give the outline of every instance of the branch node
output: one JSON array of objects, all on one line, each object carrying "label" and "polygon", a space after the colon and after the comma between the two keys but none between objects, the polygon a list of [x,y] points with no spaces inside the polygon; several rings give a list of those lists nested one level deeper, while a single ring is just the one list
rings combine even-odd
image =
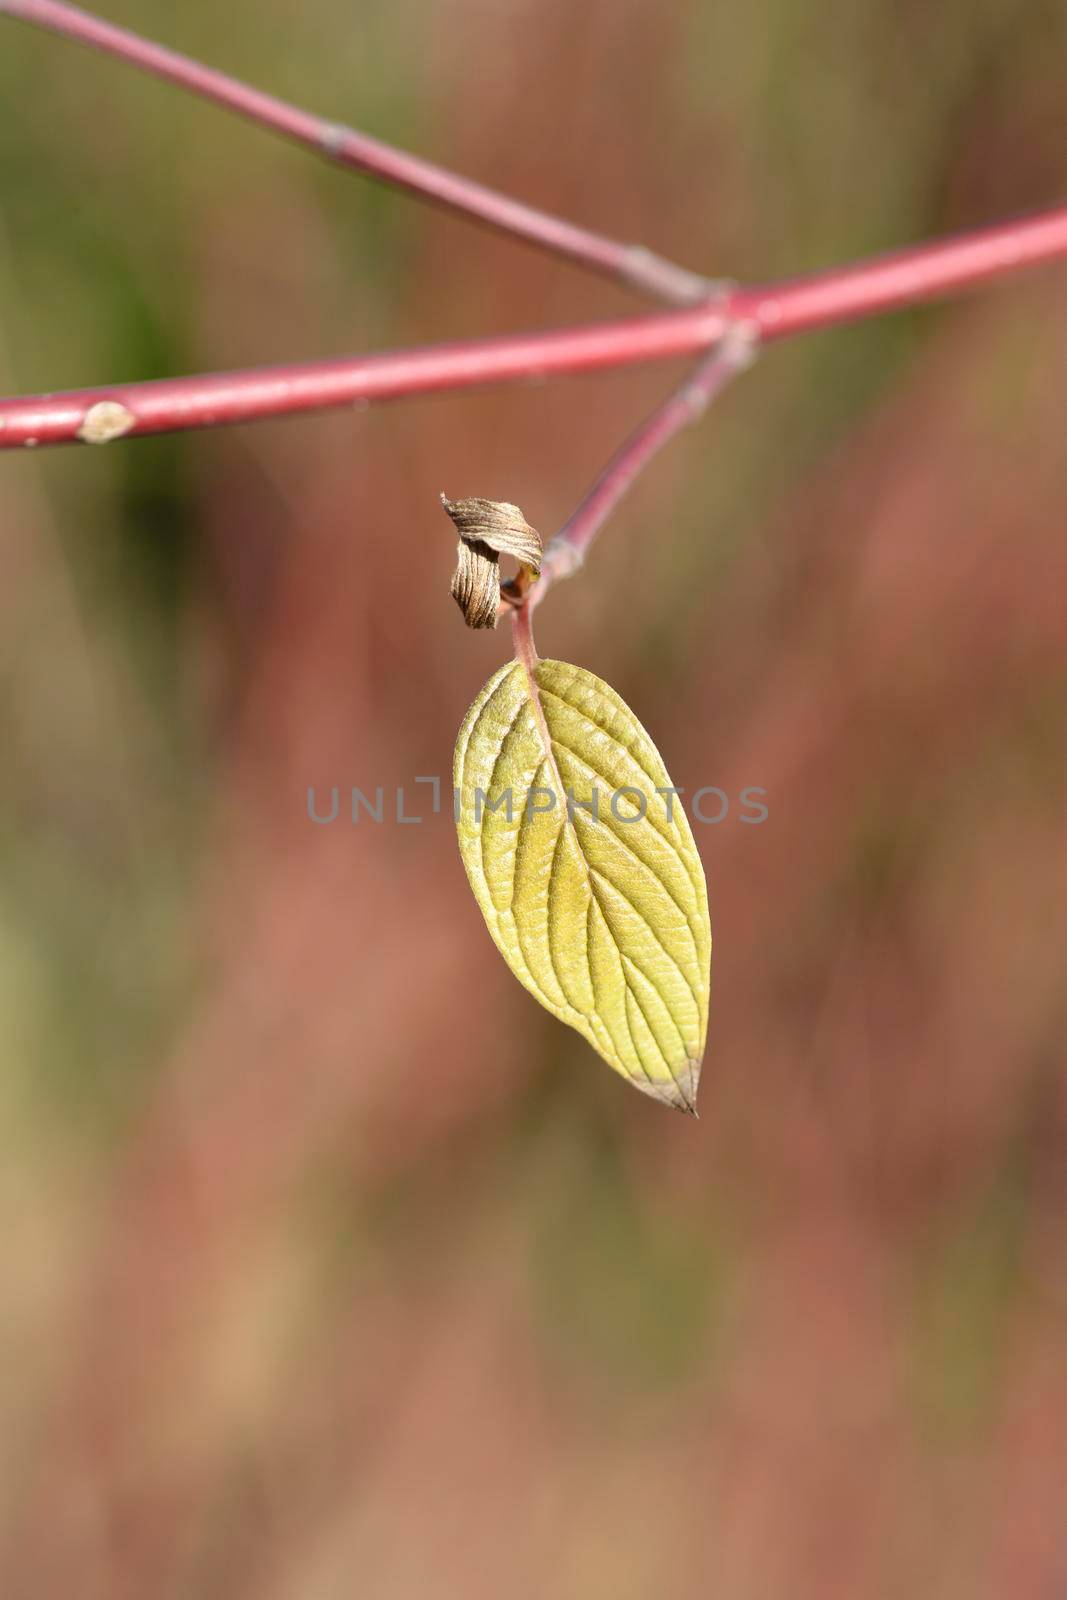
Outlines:
[{"label": "branch node", "polygon": [[135,426],[136,418],[126,406],[116,401],[99,401],[88,408],[77,431],[77,436],[82,442],[90,444],[104,444],[124,436]]},{"label": "branch node", "polygon": [[677,305],[687,306],[721,298],[735,286],[723,280],[712,280],[682,267],[658,255],[642,245],[631,245],[624,251],[620,275],[633,286]]},{"label": "branch node", "polygon": [[585,552],[568,538],[560,536],[552,545],[546,556],[542,569],[542,577],[549,573],[551,581],[572,576],[584,566],[586,558]]},{"label": "branch node", "polygon": [[318,141],[321,149],[328,158],[335,159],[340,155],[348,139],[350,131],[344,124],[333,122],[323,122],[320,127]]}]

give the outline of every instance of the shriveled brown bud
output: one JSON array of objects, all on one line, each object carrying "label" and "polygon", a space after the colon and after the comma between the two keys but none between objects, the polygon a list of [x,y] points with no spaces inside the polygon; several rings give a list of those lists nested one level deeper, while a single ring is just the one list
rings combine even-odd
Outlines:
[{"label": "shriveled brown bud", "polygon": [[540,536],[526,521],[520,509],[513,504],[474,497],[451,501],[442,493],[441,502],[460,534],[457,565],[450,589],[470,627],[496,627],[500,596],[499,555],[506,554],[515,558],[535,576],[540,570],[542,547]]}]

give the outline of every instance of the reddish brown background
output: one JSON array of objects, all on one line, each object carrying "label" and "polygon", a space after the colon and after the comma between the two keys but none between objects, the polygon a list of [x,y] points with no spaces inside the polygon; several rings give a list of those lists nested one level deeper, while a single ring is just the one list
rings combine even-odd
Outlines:
[{"label": "reddish brown background", "polygon": [[[306,786],[394,786],[449,769],[455,729],[508,641],[466,634],[446,593],[452,543],[436,492],[508,497],[551,533],[624,431],[672,381],[660,369],[179,439],[7,459],[0,466],[0,727],[0,1007],[3,1029],[0,1297],[0,1564],[4,1597],[525,1598],[1055,1597],[1067,1582],[1065,796],[1067,279],[1055,269],[970,300],[777,349],[647,475],[576,580],[539,613],[540,646],[611,680],[654,733],[677,784],[767,787],[770,821],[699,828],[716,935],[711,1036],[697,1125],[633,1095],[518,988],[493,950],[465,883],[447,815],[412,828],[309,824]],[[263,4],[110,0],[108,15],[499,186],[712,272],[759,278],[804,269],[1062,198],[1064,10],[1029,0],[942,4],[559,0]],[[618,314],[636,302],[549,260],[326,168],[120,67],[0,24],[0,387],[11,392],[377,347]]]}]

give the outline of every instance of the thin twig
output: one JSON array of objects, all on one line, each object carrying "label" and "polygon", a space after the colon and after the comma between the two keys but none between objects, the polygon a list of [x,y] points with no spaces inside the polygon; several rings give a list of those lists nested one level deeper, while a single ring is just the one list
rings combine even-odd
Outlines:
[{"label": "thin twig", "polygon": [[574,574],[583,565],[587,551],[604,524],[644,468],[677,433],[700,418],[731,380],[753,363],[758,352],[758,334],[751,324],[735,323],[726,332],[714,350],[658,408],[624,441],[573,514],[546,546],[539,576],[523,593],[516,583],[505,590],[505,604],[517,610],[533,611],[556,581]]},{"label": "thin twig", "polygon": [[532,626],[532,608],[526,605],[511,608],[512,637],[515,657],[521,663],[532,678],[539,659],[533,637]]},{"label": "thin twig", "polygon": [[306,147],[332,161],[398,187],[514,237],[519,238],[673,305],[690,305],[705,299],[713,287],[707,280],[638,246],[619,242],[529,206],[341,124],[318,117],[207,66],[59,0],[0,0],[0,12],[93,48],[172,83]]},{"label": "thin twig", "polygon": [[799,279],[735,290],[724,298],[687,309],[616,322],[355,357],[0,400],[0,449],[71,442],[104,442],[113,438],[213,426],[505,382],[516,382],[625,366],[697,353],[714,345],[731,323],[751,324],[763,343],[934,299],[1045,262],[1067,258],[1067,205],[1054,210]]}]

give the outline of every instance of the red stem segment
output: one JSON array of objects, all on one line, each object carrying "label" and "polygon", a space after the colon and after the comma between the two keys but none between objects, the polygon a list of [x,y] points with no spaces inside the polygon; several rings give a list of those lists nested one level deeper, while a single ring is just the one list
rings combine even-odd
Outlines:
[{"label": "red stem segment", "polygon": [[187,90],[342,165],[364,173],[561,256],[671,304],[692,305],[706,297],[711,287],[705,279],[657,256],[642,247],[619,242],[543,212],[345,126],[318,117],[196,61],[106,22],[62,0],[0,0],[0,12],[96,49]]},{"label": "red stem segment", "polygon": [[1066,207],[800,279],[747,288],[693,308],[623,321],[363,356],[37,396],[0,401],[0,449],[172,431],[253,420],[505,382],[528,381],[665,359],[709,349],[731,325],[742,323],[763,343],[934,299],[1045,261],[1067,258],[1067,211]]},{"label": "red stem segment", "polygon": [[[726,325],[720,306],[711,309],[525,335],[514,335],[353,357],[0,401],[0,448],[76,441],[105,442],[107,438],[207,427],[466,388],[598,370],[688,354],[714,343]],[[96,429],[96,418],[112,407],[113,428]]]},{"label": "red stem segment", "polygon": [[1013,219],[986,228],[929,242],[802,278],[740,292],[728,305],[732,315],[748,317],[758,325],[765,340],[846,322],[952,294],[1028,267],[1067,257],[1067,204],[1037,214]]}]

